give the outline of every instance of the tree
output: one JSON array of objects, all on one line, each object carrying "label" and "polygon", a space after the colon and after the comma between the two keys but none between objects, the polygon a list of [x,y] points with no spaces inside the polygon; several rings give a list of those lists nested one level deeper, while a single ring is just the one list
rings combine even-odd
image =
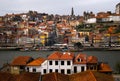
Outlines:
[{"label": "tree", "polygon": [[78,42],[74,44],[74,48],[77,50],[81,50],[79,49],[83,48],[83,45],[79,42]]}]

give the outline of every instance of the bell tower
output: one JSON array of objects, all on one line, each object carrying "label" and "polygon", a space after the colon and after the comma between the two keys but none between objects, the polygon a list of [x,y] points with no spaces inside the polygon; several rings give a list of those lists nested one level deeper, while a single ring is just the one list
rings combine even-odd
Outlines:
[{"label": "bell tower", "polygon": [[72,6],[71,12],[71,16],[74,16],[74,10]]}]

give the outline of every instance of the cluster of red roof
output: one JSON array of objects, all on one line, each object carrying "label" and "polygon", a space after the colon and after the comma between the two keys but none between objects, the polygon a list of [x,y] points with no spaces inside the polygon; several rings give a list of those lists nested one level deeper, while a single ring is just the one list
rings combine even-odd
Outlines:
[{"label": "cluster of red roof", "polygon": [[[88,64],[86,63],[93,64],[97,64],[98,62],[98,61],[97,57],[93,56],[88,56],[88,58],[86,54],[79,54],[75,57],[76,56],[72,53],[68,52],[63,52],[63,53],[56,51],[58,52],[54,52],[48,56],[47,60],[72,60],[74,64]],[[41,57],[37,58],[38,59],[33,60],[33,58],[29,56],[20,56],[16,58],[12,61],[11,65],[13,66],[17,66],[15,65],[20,66],[22,65],[23,66],[29,65],[27,66],[39,66],[47,59],[45,59]],[[107,72],[105,71],[109,72],[113,72],[112,71],[109,65],[104,63],[101,63],[98,68],[100,69],[97,71],[103,72]]]},{"label": "cluster of red roof", "polygon": [[[78,54],[76,57],[74,55],[73,53],[67,52],[62,53],[60,52],[56,52],[52,53],[49,57],[48,55],[48,60],[70,60],[74,60],[74,64],[75,63],[79,63],[81,62],[79,62],[76,60],[80,58],[82,60],[81,63],[91,63],[97,63],[98,61],[97,57],[93,56],[91,56],[87,57],[86,54]],[[75,58],[75,61],[74,58],[74,56]]]},{"label": "cluster of red roof", "polygon": [[66,75],[58,73],[51,73],[47,74],[42,77],[42,81],[48,81],[49,78],[49,81],[114,81],[114,78],[110,75],[105,74],[94,71],[85,71],[87,72],[83,72],[70,75]]}]

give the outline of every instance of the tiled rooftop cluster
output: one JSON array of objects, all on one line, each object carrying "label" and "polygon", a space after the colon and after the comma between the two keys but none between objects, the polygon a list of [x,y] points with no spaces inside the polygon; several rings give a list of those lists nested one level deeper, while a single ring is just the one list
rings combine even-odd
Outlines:
[{"label": "tiled rooftop cluster", "polygon": [[41,74],[45,74],[53,72],[61,73],[66,74],[72,74],[80,72],[86,71],[88,70],[101,72],[106,73],[111,73],[112,71],[109,65],[103,62],[99,62],[97,57],[93,56],[88,56],[85,54],[79,53],[76,57],[73,53],[69,52],[60,52],[56,51],[51,54],[46,58],[44,58],[40,57],[33,60],[31,57],[27,56],[20,56],[14,59],[13,60],[11,64],[11,73],[16,74],[18,74],[22,72],[23,71],[29,72],[33,72],[37,73],[40,72]]}]

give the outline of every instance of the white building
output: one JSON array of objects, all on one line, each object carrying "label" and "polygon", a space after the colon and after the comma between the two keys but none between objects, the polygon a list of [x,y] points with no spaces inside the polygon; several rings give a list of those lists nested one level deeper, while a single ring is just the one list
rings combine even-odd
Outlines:
[{"label": "white building", "polygon": [[97,19],[95,18],[89,18],[91,19],[87,19],[86,23],[96,23],[97,21]]},{"label": "white building", "polygon": [[62,53],[58,52],[55,52],[51,54],[51,56],[50,54],[46,60],[42,58],[39,58],[33,61],[26,66],[26,71],[31,72],[41,72],[41,74],[44,74],[53,72],[57,72],[65,74],[71,74],[80,72],[85,71],[86,71],[87,68],[86,63],[87,65],[86,59],[86,55],[82,54],[79,54],[75,57],[74,58],[74,54],[67,52]]},{"label": "white building", "polygon": [[120,20],[120,14],[116,14],[109,16],[109,21],[119,22]]},{"label": "white building", "polygon": [[120,14],[120,4],[119,2],[116,6],[116,11],[115,9],[116,14]]}]

